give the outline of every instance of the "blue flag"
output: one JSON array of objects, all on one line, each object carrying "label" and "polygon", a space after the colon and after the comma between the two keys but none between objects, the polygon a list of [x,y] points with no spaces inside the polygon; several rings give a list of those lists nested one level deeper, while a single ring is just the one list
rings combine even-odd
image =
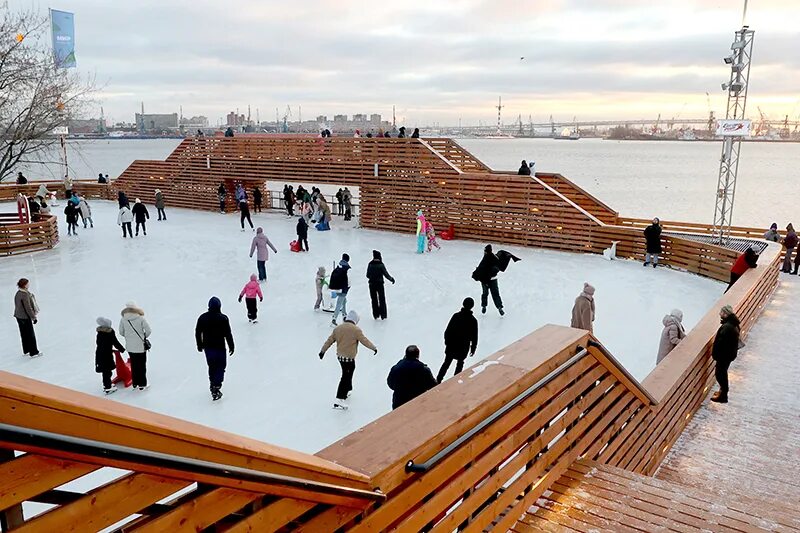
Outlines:
[{"label": "blue flag", "polygon": [[55,65],[58,68],[72,68],[76,67],[76,63],[74,37],[74,14],[69,12],[54,10],[50,10],[51,20],[52,43]]}]

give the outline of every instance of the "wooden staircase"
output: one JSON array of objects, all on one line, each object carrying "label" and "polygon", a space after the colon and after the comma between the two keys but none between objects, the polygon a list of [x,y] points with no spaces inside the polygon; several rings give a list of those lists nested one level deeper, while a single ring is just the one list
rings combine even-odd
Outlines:
[{"label": "wooden staircase", "polygon": [[800,512],[779,501],[762,499],[760,495],[740,496],[728,492],[712,493],[586,460],[575,462],[550,488],[512,529],[513,533],[528,533],[545,531],[612,532],[651,532],[662,531],[689,532],[702,531],[725,532],[800,532]]}]

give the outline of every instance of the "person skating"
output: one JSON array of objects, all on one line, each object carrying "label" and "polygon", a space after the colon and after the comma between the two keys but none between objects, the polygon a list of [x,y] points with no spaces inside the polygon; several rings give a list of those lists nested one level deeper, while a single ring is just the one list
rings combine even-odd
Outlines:
[{"label": "person skating", "polygon": [[441,247],[438,243],[436,236],[435,230],[433,226],[430,222],[426,220],[426,224],[425,231],[427,242],[427,252],[431,252],[433,247],[440,251]]},{"label": "person skating", "polygon": [[595,303],[594,298],[595,288],[587,282],[585,282],[582,291],[576,299],[572,310],[571,327],[586,330],[593,333],[593,323],[595,319]]},{"label": "person skating", "polygon": [[135,235],[138,236],[140,227],[141,227],[144,236],[146,236],[146,222],[149,218],[149,213],[146,207],[139,198],[136,198],[133,207],[131,211],[135,219]]},{"label": "person skating", "polygon": [[253,229],[253,225],[250,214],[248,203],[246,197],[239,201],[239,202],[241,231],[245,231],[244,222],[246,219],[251,229]]},{"label": "person skating", "polygon": [[394,284],[395,280],[388,272],[382,260],[381,252],[377,250],[373,250],[373,258],[368,264],[366,272],[366,276],[368,280],[369,292],[371,301],[373,318],[384,320],[387,318],[387,308],[384,287],[384,278]]},{"label": "person skating", "polygon": [[144,316],[144,311],[133,302],[127,302],[121,313],[121,318],[118,329],[119,334],[125,339],[125,346],[130,358],[133,389],[143,391],[149,387],[146,374],[146,364],[147,352],[150,347],[149,338],[152,332],[151,328]]},{"label": "person skating", "polygon": [[251,274],[249,282],[246,283],[239,295],[238,300],[240,304],[244,296],[246,305],[248,319],[250,323],[257,323],[257,316],[258,308],[256,300],[256,296],[260,300],[258,301],[263,302],[263,294],[259,283],[256,274]]},{"label": "person skating", "polygon": [[344,214],[343,193],[343,189],[341,188],[340,187],[335,195],[337,208],[337,214],[340,216]]},{"label": "person skating", "polygon": [[404,357],[391,368],[387,378],[387,384],[393,392],[392,405],[393,410],[421,395],[436,386],[436,382],[429,367],[419,360],[421,350],[415,345],[411,345],[406,348]]},{"label": "person skating", "polygon": [[324,301],[323,292],[324,288],[328,286],[328,281],[326,275],[326,267],[320,266],[315,276],[316,302],[315,301],[314,311],[319,310],[322,305],[322,311],[333,312],[328,303]]},{"label": "person skating", "polygon": [[258,213],[262,213],[262,193],[259,187],[255,186],[253,190],[254,208],[254,212]]},{"label": "person skating", "polygon": [[283,191],[283,196],[285,204],[287,211],[287,216],[294,216],[294,206],[295,200],[294,193],[291,186],[285,184]]},{"label": "person skating", "polygon": [[100,317],[95,321],[98,325],[96,329],[96,339],[95,370],[102,375],[103,392],[107,395],[116,392],[117,388],[112,384],[112,372],[115,370],[116,366],[113,350],[115,349],[122,353],[125,353],[125,348],[119,341],[112,326],[111,319]]},{"label": "person skating", "polygon": [[301,216],[298,219],[296,227],[296,232],[299,246],[301,251],[309,251],[308,238],[308,224],[306,221],[305,217]]},{"label": "person skating", "polygon": [[119,209],[118,216],[118,225],[122,226],[123,234],[124,239],[129,236],[132,238],[133,237],[133,233],[131,225],[134,217],[128,205],[124,205]]},{"label": "person skating", "polygon": [[91,208],[87,201],[82,195],[79,199],[78,209],[79,209],[81,216],[83,220],[83,226],[85,230],[87,227],[87,220],[90,225],[93,229],[93,222]]},{"label": "person skating", "polygon": [[727,403],[729,390],[728,371],[730,364],[736,359],[739,347],[740,323],[731,305],[726,305],[720,309],[721,324],[714,339],[711,354],[715,362],[715,377],[719,385],[719,389],[710,400],[718,403]]},{"label": "person skating", "polygon": [[43,355],[38,348],[34,328],[33,326],[38,322],[37,318],[39,310],[35,297],[29,290],[29,280],[25,278],[20,278],[17,283],[18,289],[14,298],[14,316],[18,324],[23,351],[23,355],[31,357],[37,357]]},{"label": "person skating", "polygon": [[68,230],[68,235],[77,235],[77,230],[78,214],[79,210],[72,201],[68,201],[64,209],[64,213],[66,217],[66,221]]},{"label": "person skating", "polygon": [[66,175],[63,181],[63,185],[65,190],[65,199],[69,200],[72,196],[73,192],[73,179],[67,175]]},{"label": "person skating", "polygon": [[155,206],[157,210],[158,214],[158,221],[167,220],[165,212],[165,204],[163,194],[159,189],[155,189]]},{"label": "person skating", "polygon": [[499,291],[499,287],[497,278],[501,268],[500,261],[497,255],[494,254],[491,244],[487,244],[484,249],[484,255],[472,275],[473,279],[480,282],[482,287],[481,304],[481,312],[485,315],[488,303],[488,294],[491,292],[492,299],[494,304],[501,316],[505,314],[503,308],[503,303]]},{"label": "person skating", "polygon": [[456,361],[455,375],[462,371],[467,355],[474,356],[478,341],[478,323],[473,314],[474,300],[468,296],[463,302],[461,310],[453,314],[444,332],[445,352],[445,359],[437,375],[437,383],[442,382],[453,360]]},{"label": "person skating", "polygon": [[791,223],[789,223],[786,228],[787,232],[786,236],[781,241],[786,250],[782,267],[782,272],[787,273],[792,273],[792,254],[798,243],[798,237]]},{"label": "person skating", "polygon": [[331,324],[335,326],[337,323],[336,321],[340,313],[344,316],[348,315],[346,306],[347,300],[347,295],[350,287],[348,275],[348,271],[350,268],[349,262],[350,258],[348,254],[344,253],[339,264],[332,272],[330,278],[329,287],[336,298],[336,303]]},{"label": "person skating", "polygon": [[227,361],[225,350],[227,342],[228,355],[232,356],[234,352],[234,341],[228,317],[221,312],[221,300],[214,296],[208,301],[208,311],[200,315],[196,323],[195,336],[198,352],[205,352],[208,368],[209,382],[212,401],[216,401],[222,398],[222,387]]},{"label": "person skating", "polygon": [[352,216],[352,195],[348,187],[343,188],[342,200],[344,204],[344,220],[347,221],[351,220]]},{"label": "person skating", "polygon": [[422,211],[420,209],[417,213],[417,227],[416,231],[417,241],[417,253],[420,254],[424,253],[425,250],[426,238],[425,232],[426,220]]},{"label": "person skating", "polygon": [[769,230],[764,234],[764,239],[773,242],[780,242],[781,237],[778,231],[777,232],[778,227],[777,223],[772,223]]},{"label": "person skating", "polygon": [[224,183],[220,183],[220,184],[217,190],[217,197],[218,197],[220,213],[225,213],[225,207],[227,192]]},{"label": "person skating", "polygon": [[258,277],[259,281],[266,281],[267,276],[266,265],[269,255],[268,247],[272,249],[273,253],[279,253],[275,247],[264,233],[262,226],[256,229],[256,235],[251,242],[250,255],[251,259],[253,256],[254,252],[256,252]]},{"label": "person skating", "polygon": [[123,191],[119,191],[118,194],[118,205],[120,209],[125,206],[130,207],[130,203],[128,198],[125,192]]},{"label": "person skating", "polygon": [[355,369],[355,361],[358,350],[359,343],[372,350],[377,356],[378,350],[357,325],[359,321],[359,315],[354,311],[350,311],[342,324],[337,326],[332,332],[321,348],[318,358],[323,359],[326,351],[335,343],[337,356],[342,372],[333,406],[334,408],[347,409],[347,399],[353,387],[352,380]]},{"label": "person skating", "polygon": [[674,309],[661,320],[664,327],[661,334],[657,356],[657,364],[661,362],[686,335],[682,322],[683,314],[680,309]]},{"label": "person skating", "polygon": [[660,225],[660,221],[657,217],[652,220],[652,224],[646,228],[643,232],[646,242],[646,249],[645,258],[643,266],[646,266],[652,262],[653,268],[657,267],[659,256],[662,253],[661,238],[662,229]]},{"label": "person skating", "polygon": [[748,248],[744,253],[739,256],[732,266],[730,273],[730,280],[725,292],[727,292],[733,285],[748,269],[757,267],[758,254],[751,248]]},{"label": "person skating", "polygon": [[520,175],[531,175],[531,170],[526,160],[522,160],[521,163],[520,167],[517,174]]}]

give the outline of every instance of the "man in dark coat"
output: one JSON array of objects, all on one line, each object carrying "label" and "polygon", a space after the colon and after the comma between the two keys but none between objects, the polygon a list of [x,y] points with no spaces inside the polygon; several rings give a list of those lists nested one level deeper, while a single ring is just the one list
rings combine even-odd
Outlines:
[{"label": "man in dark coat", "polygon": [[480,282],[482,286],[481,305],[481,311],[485,315],[488,302],[488,294],[491,292],[492,299],[501,316],[505,314],[503,308],[503,304],[499,292],[497,277],[501,270],[501,264],[499,258],[493,253],[491,244],[485,246],[483,258],[475,270],[472,275],[473,279]]},{"label": "man in dark coat", "polygon": [[262,192],[258,186],[253,188],[254,210],[256,213],[260,213],[262,210]]},{"label": "man in dark coat", "polygon": [[461,310],[452,316],[444,333],[445,349],[445,360],[440,369],[436,380],[438,384],[442,382],[453,360],[456,360],[455,375],[463,370],[464,362],[468,354],[473,357],[477,348],[478,336],[478,323],[473,314],[474,300],[468,296],[463,302]]},{"label": "man in dark coat", "polygon": [[643,233],[646,241],[646,247],[645,260],[643,266],[647,266],[651,261],[654,268],[658,265],[659,255],[662,251],[661,242],[661,236],[662,230],[659,219],[656,216],[653,220],[651,225],[646,228]]},{"label": "man in dark coat", "polygon": [[283,196],[288,216],[293,216],[294,202],[295,202],[294,193],[290,185],[285,185],[283,191]]},{"label": "man in dark coat", "polygon": [[23,184],[27,184],[28,182],[27,178],[24,176],[22,172],[18,172],[18,175],[16,179],[16,184],[22,185]]},{"label": "man in dark coat", "polygon": [[518,175],[531,175],[531,170],[529,166],[525,160],[523,160],[522,159],[520,168],[518,170]]},{"label": "man in dark coat", "polygon": [[[303,216],[300,216],[297,223],[296,230],[299,245],[301,250],[309,251],[309,247],[307,238],[308,234],[308,224]],[[305,245],[305,248],[302,246]]]},{"label": "man in dark coat", "polygon": [[131,211],[134,216],[135,220],[135,235],[138,237],[140,225],[146,237],[146,219],[149,219],[149,213],[145,205],[141,203],[140,199],[136,198],[134,205]]},{"label": "man in dark coat", "polygon": [[737,356],[739,346],[740,322],[730,305],[724,305],[720,311],[721,324],[715,337],[712,348],[712,357],[715,362],[715,377],[719,385],[719,390],[712,396],[711,401],[722,403],[728,403],[729,384],[727,371],[730,365]]},{"label": "man in dark coat", "polygon": [[369,290],[372,306],[372,312],[374,319],[386,320],[387,316],[387,309],[384,288],[384,278],[389,280],[394,285],[395,279],[389,274],[382,260],[381,252],[377,250],[373,250],[373,259],[368,265],[366,275],[368,280]]},{"label": "man in dark coat", "polygon": [[337,201],[337,214],[341,216],[342,215],[344,214],[343,193],[343,192],[342,188],[339,188],[339,189],[335,195],[335,197]]},{"label": "man in dark coat", "polygon": [[204,313],[198,318],[195,331],[198,352],[205,352],[208,368],[211,395],[214,402],[222,397],[221,389],[227,362],[225,351],[226,341],[231,357],[234,352],[234,342],[228,317],[221,313],[221,301],[216,297],[212,297],[208,304],[208,311]]},{"label": "man in dark coat", "polygon": [[220,210],[220,213],[225,213],[226,194],[227,195],[226,189],[224,183],[220,183],[217,191],[218,193],[218,198]]},{"label": "man in dark coat", "polygon": [[115,349],[121,353],[125,353],[125,348],[117,338],[110,319],[99,317],[97,320],[98,327],[97,327],[95,363],[96,372],[102,374],[103,389],[105,394],[111,394],[117,390],[111,381],[112,373],[116,367],[113,351]]},{"label": "man in dark coat", "polygon": [[411,345],[406,348],[405,357],[392,367],[388,376],[387,381],[389,388],[393,390],[392,409],[395,409],[419,396],[432,388],[437,384],[429,367],[419,360],[420,351],[416,345]]}]

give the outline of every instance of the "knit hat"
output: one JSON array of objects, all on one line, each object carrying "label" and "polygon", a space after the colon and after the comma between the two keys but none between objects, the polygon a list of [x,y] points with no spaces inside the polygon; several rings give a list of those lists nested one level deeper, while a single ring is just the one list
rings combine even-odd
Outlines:
[{"label": "knit hat", "polygon": [[342,260],[349,263],[350,259],[350,258],[349,254],[345,253],[343,253],[342,256]]},{"label": "knit hat", "polygon": [[258,227],[256,231],[257,234],[259,234],[263,233],[263,229],[262,227]]},{"label": "knit hat", "polygon": [[589,296],[593,296],[595,292],[595,288],[590,284],[586,281],[584,284],[583,292],[589,295]]},{"label": "knit hat", "polygon": [[155,192],[156,194],[161,193],[160,189],[155,189]]},{"label": "knit hat", "polygon": [[345,320],[354,324],[358,324],[360,318],[357,312],[353,310],[352,310],[348,312],[348,313]]},{"label": "knit hat", "polygon": [[777,230],[778,226],[777,223],[773,222],[770,227],[771,230]]},{"label": "knit hat", "polygon": [[103,317],[97,317],[96,322],[99,326],[104,327],[111,327],[112,323],[110,319]]},{"label": "knit hat", "polygon": [[136,198],[135,201],[135,203],[141,203],[141,202],[139,198]]},{"label": "knit hat", "polygon": [[380,251],[376,250],[374,250],[372,251],[373,255],[373,258],[378,260],[382,260],[382,256]]},{"label": "knit hat", "polygon": [[731,305],[726,305],[722,307],[720,311],[725,315],[728,316],[735,314],[733,309]]},{"label": "knit hat", "polygon": [[484,252],[487,253],[492,253],[493,249],[491,244],[487,244],[484,249]]},{"label": "knit hat", "polygon": [[221,308],[221,303],[220,299],[215,296],[214,296],[209,299],[208,306],[209,310],[220,310]]},{"label": "knit hat", "polygon": [[678,319],[679,322],[681,322],[683,318],[683,314],[681,310],[679,309],[672,309],[674,310],[670,311],[670,315]]}]

